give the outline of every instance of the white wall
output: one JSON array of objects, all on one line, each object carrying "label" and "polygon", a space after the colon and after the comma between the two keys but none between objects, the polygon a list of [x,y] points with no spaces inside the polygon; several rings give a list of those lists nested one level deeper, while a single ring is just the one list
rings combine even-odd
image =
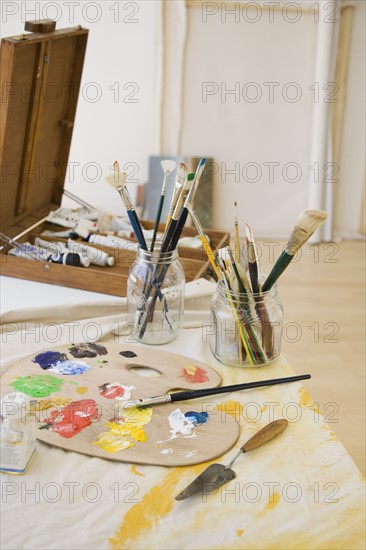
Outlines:
[{"label": "white wall", "polygon": [[[240,227],[247,223],[252,226],[257,236],[284,236],[291,230],[299,212],[307,206],[307,196],[313,93],[309,88],[313,82],[313,72],[316,44],[315,24],[311,20],[311,16],[302,16],[297,24],[288,23],[276,12],[274,24],[269,21],[269,13],[264,10],[258,23],[249,23],[242,18],[236,23],[234,15],[225,15],[222,11],[204,20],[201,8],[189,9],[189,25],[187,45],[184,104],[185,123],[183,127],[182,150],[191,154],[203,154],[214,157],[219,169],[215,177],[213,226],[233,230],[233,202],[238,200]],[[237,88],[237,96],[224,92]],[[273,163],[273,177],[269,163]],[[213,95],[206,93],[209,86]],[[236,168],[235,173],[226,173]]]},{"label": "white wall", "polygon": [[[214,157],[218,165],[218,172],[215,176],[213,226],[233,230],[233,202],[238,199],[240,220],[254,226],[257,236],[286,237],[291,230],[299,212],[304,208],[316,206],[309,203],[309,181],[318,177],[310,160],[310,151],[313,109],[316,101],[325,101],[332,88],[323,91],[315,81],[318,18],[339,19],[339,12],[332,13],[330,2],[326,3],[323,13],[317,16],[313,10],[316,4],[296,2],[303,10],[271,13],[255,1],[257,9],[237,10],[233,13],[233,3],[220,4],[212,2],[201,8],[189,7],[183,102],[184,107],[181,152],[192,154],[203,154]],[[335,236],[357,236],[365,166],[365,1],[361,0],[355,3],[343,143],[340,159],[339,182],[334,184],[335,195],[333,224]],[[269,82],[280,84],[274,88],[274,97],[269,97]],[[270,162],[276,162],[273,180],[270,182]],[[260,96],[257,102],[250,102],[256,92]],[[296,96],[296,88],[299,92],[299,101],[292,101]],[[224,93],[230,90],[238,90],[238,96],[232,93]],[[251,82],[256,83],[251,87],[244,87]],[[320,171],[320,179],[326,175]],[[328,99],[341,97],[337,94]],[[236,168],[234,173],[225,172]]]},{"label": "white wall", "polygon": [[[268,22],[268,11],[254,25],[242,19],[238,24],[230,14],[223,23],[220,14],[210,17],[203,23],[201,9],[188,9],[188,37],[185,52],[182,134],[177,137],[178,126],[177,117],[172,120],[167,142],[163,140],[165,154],[205,155],[214,157],[219,166],[214,193],[214,226],[232,229],[233,201],[239,200],[241,223],[252,224],[258,236],[279,237],[287,235],[300,210],[307,207],[312,107],[315,93],[308,88],[313,84],[316,49],[316,25],[313,14],[304,14],[296,24],[276,16],[274,23]],[[148,155],[159,153],[161,50],[161,4],[160,0],[90,2],[85,0],[63,2],[54,0],[47,2],[1,2],[2,37],[21,33],[26,19],[43,17],[56,18],[58,28],[80,24],[90,29],[83,80],[69,162],[78,163],[72,183],[69,172],[66,187],[90,202],[117,212],[123,211],[115,191],[103,182],[115,158],[122,166],[129,162],[129,172],[136,171],[132,179],[143,182],[147,179]],[[364,52],[365,28],[365,0],[357,0],[356,7],[340,175],[335,212],[335,227],[338,234],[356,234],[359,224],[359,209],[364,178],[365,137],[364,132],[365,61]],[[245,100],[256,89],[242,87],[249,82],[256,82],[263,96],[257,103]],[[202,82],[215,82],[218,92],[202,100]],[[233,88],[238,81],[241,95],[237,104],[233,95],[220,96],[221,90]],[[285,85],[295,81],[302,94],[298,102],[290,102],[296,89]],[[279,82],[274,89],[274,102],[269,101],[269,88],[266,82]],[[262,170],[258,182],[254,182],[256,167],[247,163],[256,163]],[[274,168],[274,182],[269,181],[271,161],[280,164]],[[136,103],[128,103],[128,94],[134,91]],[[237,176],[224,172],[236,167],[240,172]],[[100,165],[99,174],[89,163]],[[97,90],[102,98],[92,102]],[[294,162],[301,170],[300,180],[291,182],[300,173]]]}]

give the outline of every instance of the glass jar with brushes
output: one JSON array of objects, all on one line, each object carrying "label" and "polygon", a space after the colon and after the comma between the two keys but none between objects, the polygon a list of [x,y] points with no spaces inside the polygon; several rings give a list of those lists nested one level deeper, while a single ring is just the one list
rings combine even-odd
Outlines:
[{"label": "glass jar with brushes", "polygon": [[236,291],[219,281],[216,290],[211,302],[211,323],[208,331],[210,348],[215,357],[224,364],[231,366],[253,367],[267,365],[272,362],[280,355],[283,323],[283,308],[277,290],[277,285],[272,286],[269,291],[256,293]]},{"label": "glass jar with brushes", "polygon": [[139,248],[137,257],[129,272],[127,287],[128,320],[133,328],[133,338],[140,342],[155,345],[168,343],[176,337],[183,324],[185,275],[179,259],[177,250],[165,252],[160,251],[161,243],[156,241],[153,252]]}]

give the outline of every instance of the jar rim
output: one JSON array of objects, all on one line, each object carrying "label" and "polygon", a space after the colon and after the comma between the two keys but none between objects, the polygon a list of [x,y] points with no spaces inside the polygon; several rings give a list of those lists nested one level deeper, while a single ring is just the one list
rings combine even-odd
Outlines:
[{"label": "jar rim", "polygon": [[148,250],[144,250],[140,245],[138,248],[138,259],[144,261],[154,263],[168,263],[173,261],[178,258],[178,250],[176,249],[162,253],[160,250],[162,245],[162,241],[157,239],[154,245],[154,249],[151,253],[150,249],[152,240],[146,239],[147,249]]},{"label": "jar rim", "polygon": [[217,288],[221,296],[227,297],[229,294],[230,300],[235,301],[239,301],[241,302],[252,298],[255,300],[259,298],[264,298],[269,297],[274,298],[278,294],[278,290],[277,283],[274,283],[272,287],[268,290],[264,292],[256,293],[249,291],[249,293],[244,293],[237,291],[233,291],[232,289],[228,289],[222,281],[217,281]]}]

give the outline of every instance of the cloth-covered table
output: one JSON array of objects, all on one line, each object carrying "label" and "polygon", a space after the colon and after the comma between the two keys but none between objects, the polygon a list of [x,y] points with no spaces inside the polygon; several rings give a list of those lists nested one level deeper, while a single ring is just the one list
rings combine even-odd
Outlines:
[{"label": "cloth-covered table", "polygon": [[[198,549],[360,549],[365,547],[364,480],[346,450],[318,412],[308,392],[316,382],[315,376],[305,386],[294,383],[210,397],[218,405],[217,414],[231,414],[240,423],[240,436],[235,449],[271,420],[283,417],[289,421],[289,426],[273,445],[264,446],[238,459],[234,467],[237,478],[213,493],[178,502],[173,497],[209,464],[170,468],[113,462],[66,451],[37,442],[36,452],[24,476],[1,475],[1,548],[6,549],[101,549],[105,548]],[[29,309],[9,309],[2,318],[2,374],[18,359],[48,347],[91,340],[123,342],[126,317],[126,299],[102,297],[97,300],[47,306]],[[186,285],[185,314],[184,327],[177,339],[161,348],[202,361],[220,372],[223,385],[293,375],[292,369],[283,357],[269,367],[245,369],[226,367],[215,360],[210,351],[203,323],[209,320],[209,302],[215,286],[203,279]],[[235,451],[233,449],[216,461],[227,464]]]}]

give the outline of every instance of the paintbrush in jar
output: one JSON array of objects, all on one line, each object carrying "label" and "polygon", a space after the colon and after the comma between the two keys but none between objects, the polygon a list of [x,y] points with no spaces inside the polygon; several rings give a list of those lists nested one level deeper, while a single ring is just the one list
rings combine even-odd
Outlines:
[{"label": "paintbrush in jar", "polygon": [[259,294],[259,262],[253,234],[252,230],[247,224],[246,226],[247,253],[248,263],[248,267],[252,290],[254,294]]},{"label": "paintbrush in jar", "polygon": [[264,298],[262,294],[260,282],[260,274],[258,253],[252,230],[247,224],[246,227],[247,251],[248,262],[248,266],[256,307],[257,314],[260,320],[262,328],[262,342],[265,350],[268,356],[271,357],[273,352],[273,332],[272,327],[266,306]]},{"label": "paintbrush in jar", "polygon": [[240,262],[240,248],[239,231],[238,216],[237,203],[235,200],[234,205],[235,209],[234,216],[234,222],[235,242],[235,260],[238,265]]},{"label": "paintbrush in jar", "polygon": [[253,328],[250,316],[250,302],[253,298],[250,292],[247,292],[234,260],[233,255],[229,247],[225,247],[228,254],[229,263],[232,268],[236,278],[238,285],[239,292],[243,299],[243,303],[240,304],[240,309],[247,327],[248,332],[251,342],[251,346],[255,356],[255,360],[257,364],[265,363],[268,359],[254,328]]},{"label": "paintbrush in jar", "polygon": [[178,167],[176,176],[175,180],[175,184],[172,197],[169,211],[166,224],[165,231],[166,232],[168,228],[170,220],[171,220],[174,213],[175,209],[184,187],[187,177],[188,171],[187,167],[184,163],[180,163]]},{"label": "paintbrush in jar", "polygon": [[[197,167],[192,184],[179,217],[174,226],[174,230],[171,231],[171,239],[170,236],[170,230],[168,229],[163,241],[161,251],[174,251],[176,248],[188,216],[188,205],[192,204],[194,197],[196,191],[206,164],[206,159],[202,158]],[[167,269],[166,265],[162,267],[158,265],[156,265],[153,281],[145,295],[146,300],[148,300],[153,286],[155,286],[155,291],[149,304],[148,311],[139,332],[139,338],[142,339],[144,335],[150,318],[154,310],[159,291],[159,288],[163,282]],[[172,223],[174,216],[173,217],[170,223]],[[188,179],[191,177],[189,174]]]},{"label": "paintbrush in jar", "polygon": [[151,245],[150,252],[153,252],[154,250],[155,243],[163,207],[164,203],[168,180],[169,176],[176,166],[176,162],[171,160],[162,160],[161,164],[164,174],[163,182],[162,187],[156,218],[154,227],[152,240]]},{"label": "paintbrush in jar", "polygon": [[107,177],[107,182],[118,191],[126,208],[128,216],[140,246],[143,250],[147,250],[147,246],[141,225],[133,204],[132,200],[126,187],[127,173],[119,171],[119,163],[115,160],[114,165],[114,176]]},{"label": "paintbrush in jar", "polygon": [[284,250],[279,257],[262,287],[263,292],[270,290],[270,289],[289,265],[297,252],[308,240],[327,218],[327,213],[320,210],[305,210],[300,215]]}]

